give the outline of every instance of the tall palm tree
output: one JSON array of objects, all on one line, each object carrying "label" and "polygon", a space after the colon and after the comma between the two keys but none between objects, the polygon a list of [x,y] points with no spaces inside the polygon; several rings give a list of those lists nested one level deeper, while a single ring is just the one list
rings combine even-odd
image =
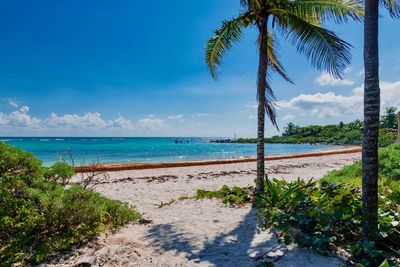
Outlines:
[{"label": "tall palm tree", "polygon": [[364,128],[362,150],[362,185],[363,215],[364,219],[363,224],[363,234],[365,238],[372,240],[376,238],[377,225],[378,219],[378,141],[380,108],[379,68],[378,35],[379,2],[389,9],[391,16],[400,16],[400,5],[399,0],[365,0],[364,44],[364,66],[365,70],[364,93]]},{"label": "tall palm tree", "polygon": [[241,0],[240,2],[244,9],[238,17],[228,21],[223,21],[222,26],[215,31],[215,36],[207,41],[205,60],[214,79],[218,76],[218,69],[222,64],[222,58],[231,47],[233,43],[241,39],[243,29],[254,26],[258,29],[258,43],[259,59],[257,81],[258,118],[257,147],[257,168],[256,191],[261,192],[264,188],[264,143],[265,115],[267,114],[273,125],[277,127],[275,107],[275,98],[269,82],[270,73],[276,72],[286,80],[292,82],[279,60],[277,53],[278,41],[276,37],[276,32],[280,32],[283,36],[287,40],[296,48],[298,52],[306,56],[316,68],[324,71],[335,77],[340,77],[342,72],[349,64],[351,56],[349,44],[338,38],[336,34],[320,26],[325,20],[332,20],[338,23],[345,22],[350,18],[358,19],[364,14],[359,0]]}]

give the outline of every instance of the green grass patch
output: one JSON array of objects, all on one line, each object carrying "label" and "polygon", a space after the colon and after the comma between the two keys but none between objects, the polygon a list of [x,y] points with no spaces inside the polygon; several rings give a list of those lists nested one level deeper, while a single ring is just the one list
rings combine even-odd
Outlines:
[{"label": "green grass patch", "polygon": [[72,168],[64,163],[59,163],[49,168],[42,167],[41,162],[28,153],[0,142],[0,266],[8,266],[17,262],[22,264],[37,263],[42,261],[47,257],[55,253],[70,249],[95,237],[102,231],[117,229],[126,223],[139,219],[141,215],[127,204],[116,200],[111,200],[93,191],[87,190],[76,184],[71,184],[65,187],[60,184],[66,184],[73,174]]},{"label": "green grass patch", "polygon": [[240,205],[251,202],[254,198],[254,189],[252,186],[244,187],[236,187],[238,186],[230,187],[226,185],[219,189],[214,191],[210,190],[198,189],[195,196],[195,199],[207,199],[216,198],[221,199],[224,204],[233,205]]}]

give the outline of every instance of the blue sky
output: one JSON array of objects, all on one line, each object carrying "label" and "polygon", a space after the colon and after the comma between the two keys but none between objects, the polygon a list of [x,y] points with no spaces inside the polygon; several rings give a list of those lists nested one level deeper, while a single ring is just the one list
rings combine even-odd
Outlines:
[{"label": "blue sky", "polygon": [[[38,1],[16,1],[0,1],[0,135],[9,136],[232,136],[234,132],[239,136],[255,136],[256,131],[255,86],[255,74],[257,69],[256,30],[250,28],[224,61],[224,66],[217,82],[210,77],[203,60],[205,42],[224,19],[231,18],[239,13],[239,1],[221,0],[185,1],[181,0],[161,1],[105,1],[100,0]],[[272,82],[280,107],[278,111],[279,123],[282,127],[290,121],[301,125],[336,123],[362,117],[362,50],[363,28],[362,23],[353,23],[342,25],[325,25],[354,46],[352,63],[342,82],[313,69],[304,57],[297,55],[296,51],[281,38],[280,56],[295,84],[291,85],[276,77]],[[391,19],[383,9],[381,13],[380,32],[382,107],[392,105],[400,107],[400,70],[399,21]],[[267,123],[267,136],[278,133]]]}]

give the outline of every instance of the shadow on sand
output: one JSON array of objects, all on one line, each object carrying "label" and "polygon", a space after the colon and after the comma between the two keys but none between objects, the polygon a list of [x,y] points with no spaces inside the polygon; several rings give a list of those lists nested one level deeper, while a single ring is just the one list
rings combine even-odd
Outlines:
[{"label": "shadow on sand", "polygon": [[276,240],[271,233],[259,231],[258,221],[256,217],[256,209],[252,208],[245,216],[243,220],[232,230],[225,233],[221,233],[212,240],[204,242],[202,246],[196,246],[194,241],[197,237],[191,237],[189,233],[186,233],[174,224],[159,224],[152,227],[149,231],[147,238],[152,241],[152,244],[160,248],[160,252],[167,251],[175,251],[176,254],[184,254],[190,263],[202,263],[208,266],[255,266],[258,262],[254,259],[254,255],[259,251],[265,251],[272,248],[275,243],[276,245]]}]

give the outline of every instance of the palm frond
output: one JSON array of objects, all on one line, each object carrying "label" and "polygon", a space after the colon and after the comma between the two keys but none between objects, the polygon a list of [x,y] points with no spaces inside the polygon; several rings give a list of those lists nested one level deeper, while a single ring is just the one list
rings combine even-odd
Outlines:
[{"label": "palm frond", "polygon": [[210,38],[207,42],[205,50],[205,61],[214,79],[218,76],[218,72],[217,67],[221,66],[222,62],[222,58],[231,47],[233,43],[239,41],[242,36],[242,29],[252,23],[252,19],[248,13],[244,13],[238,17],[228,21],[223,21],[222,26],[215,31],[214,37]]},{"label": "palm frond", "polygon": [[296,48],[299,53],[304,54],[317,69],[325,71],[335,77],[341,78],[343,71],[347,68],[351,61],[350,44],[342,40],[333,32],[313,24],[297,16],[286,10],[280,9],[273,9],[269,11],[281,22],[278,24],[282,31],[285,38],[289,40]]},{"label": "palm frond", "polygon": [[[279,128],[277,123],[276,104],[276,98],[273,91],[271,86],[269,77],[267,77],[265,83],[265,100],[263,104],[266,114],[273,126],[275,126],[279,132]],[[257,101],[261,101],[258,97],[259,93],[257,93]]]},{"label": "palm frond", "polygon": [[266,84],[266,97],[264,105],[267,117],[269,118],[273,126],[275,126],[278,131],[279,131],[279,128],[277,123],[276,104],[276,99],[271,87],[269,79],[267,79]]},{"label": "palm frond", "polygon": [[360,0],[298,0],[293,2],[291,6],[291,13],[305,19],[311,15],[316,17],[319,21],[323,22],[329,20],[333,21],[337,23],[347,22],[349,18],[356,20],[361,20],[364,15],[364,11],[363,2]]},{"label": "palm frond", "polygon": [[267,34],[267,46],[265,49],[268,56],[268,64],[270,68],[267,68],[273,70],[279,74],[282,78],[291,83],[293,83],[293,82],[287,74],[286,71],[283,66],[278,57],[277,49],[278,43],[278,42],[275,35],[272,30],[269,30]]},{"label": "palm frond", "polygon": [[390,13],[392,17],[400,17],[400,0],[381,0],[380,3],[389,10]]}]

